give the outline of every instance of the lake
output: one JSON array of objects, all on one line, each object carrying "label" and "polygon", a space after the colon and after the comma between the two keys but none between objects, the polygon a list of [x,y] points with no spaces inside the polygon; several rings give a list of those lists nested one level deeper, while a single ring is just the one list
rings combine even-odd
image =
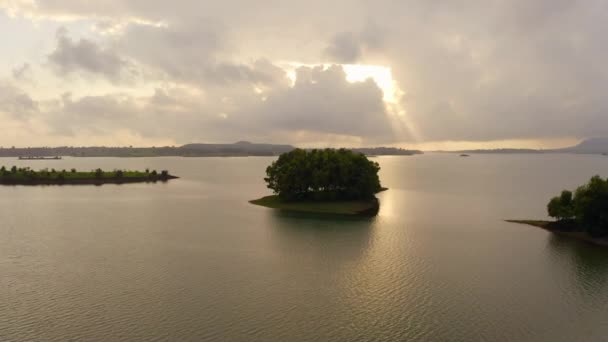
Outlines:
[{"label": "lake", "polygon": [[20,161],[8,158],[0,159],[0,164],[63,169],[166,169],[182,178],[167,183],[90,186],[0,187],[0,341],[529,341],[608,341],[608,249],[565,239],[533,227],[506,223],[503,219],[546,219],[546,202],[563,189],[573,189],[596,174],[608,175],[608,157],[596,155],[474,155],[466,159],[450,154],[427,154],[418,156],[373,158],[381,165],[381,182],[391,189],[378,195],[382,204],[378,217],[357,219],[285,213],[248,204],[248,200],[268,194],[262,179],[271,158],[65,158],[59,161]]}]

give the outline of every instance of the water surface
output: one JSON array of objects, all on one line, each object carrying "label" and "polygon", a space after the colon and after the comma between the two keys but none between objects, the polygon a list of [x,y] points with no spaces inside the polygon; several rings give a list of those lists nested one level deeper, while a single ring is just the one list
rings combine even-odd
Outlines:
[{"label": "water surface", "polygon": [[0,341],[141,341],[540,341],[608,341],[608,250],[554,236],[540,229],[502,222],[507,218],[544,218],[547,199],[565,188],[574,188],[596,174],[608,175],[608,158],[600,156],[566,155],[476,155],[464,159],[454,155],[428,154],[410,157],[379,157],[382,183],[391,189],[379,195],[382,210],[373,219],[352,219],[284,213],[248,204],[248,200],[268,194],[262,180],[269,158],[67,158],[60,161],[20,161],[0,158],[0,165],[89,169],[97,168],[166,169],[183,178],[166,183],[89,186],[0,187]]}]

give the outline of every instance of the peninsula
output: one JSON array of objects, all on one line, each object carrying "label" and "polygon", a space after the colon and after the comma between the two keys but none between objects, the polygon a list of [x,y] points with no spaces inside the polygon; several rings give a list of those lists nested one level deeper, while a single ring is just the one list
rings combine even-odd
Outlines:
[{"label": "peninsula", "polygon": [[603,179],[598,176],[594,176],[587,184],[580,187],[576,190],[574,194],[571,191],[565,190],[558,196],[551,199],[547,206],[549,216],[555,218],[555,221],[528,220],[507,220],[507,222],[530,225],[538,227],[560,235],[569,237],[592,243],[597,245],[608,246],[608,218],[605,213],[608,212],[608,179]]},{"label": "peninsula", "polygon": [[0,168],[0,185],[91,185],[114,184],[132,183],[153,182],[165,182],[179,177],[171,175],[165,170],[159,173],[155,170],[135,171],[117,170],[109,171],[105,171],[98,169],[91,171],[79,171],[72,169],[69,171],[65,170],[45,169],[34,171],[28,167],[24,168],[18,168],[15,166],[9,169],[4,166]]},{"label": "peninsula", "polygon": [[344,149],[303,150],[297,149],[283,154],[267,168],[265,180],[268,188],[272,189],[275,194],[250,201],[250,203],[271,208],[292,211],[314,213],[375,216],[379,210],[379,201],[374,195],[388,189],[381,187],[378,175],[380,168],[378,163],[370,161],[364,154]]}]

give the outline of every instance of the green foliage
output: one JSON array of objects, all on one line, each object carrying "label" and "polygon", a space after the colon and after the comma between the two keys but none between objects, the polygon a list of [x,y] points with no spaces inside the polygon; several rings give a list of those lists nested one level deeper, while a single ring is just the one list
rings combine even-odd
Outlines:
[{"label": "green foliage", "polygon": [[0,167],[0,182],[10,183],[8,184],[35,182],[57,181],[61,183],[72,181],[115,179],[125,179],[158,180],[156,179],[165,180],[170,178],[169,171],[164,171],[159,178],[157,174],[151,175],[142,171],[138,171],[116,170],[107,172],[100,169],[93,170],[88,172],[82,172],[72,169],[68,172],[65,170],[60,171],[54,170],[42,169],[38,171],[31,170],[29,167],[21,168],[14,167],[9,170],[5,167]]},{"label": "green foliage", "polygon": [[381,189],[378,173],[380,169],[378,164],[369,160],[362,154],[343,149],[337,150],[333,149],[315,150],[308,151],[300,149],[296,149],[290,152],[280,155],[277,161],[273,162],[266,170],[267,177],[265,178],[268,188],[272,189],[280,198],[288,200],[305,199],[363,199],[370,198]]},{"label": "green foliage", "polygon": [[548,205],[549,216],[554,217],[561,221],[575,219],[577,224],[580,229],[584,230],[594,237],[608,236],[608,179],[605,180],[598,176],[594,176],[587,184],[582,186],[577,189],[573,197],[571,192],[567,191],[562,192],[561,196],[553,198]]},{"label": "green foliage", "polygon": [[571,191],[564,190],[561,194],[562,195],[552,198],[547,207],[549,216],[554,217],[561,221],[562,220],[568,220],[573,219],[574,215],[574,204],[572,195]]},{"label": "green foliage", "polygon": [[608,235],[608,179],[605,180],[596,175],[585,185],[578,188],[575,193],[575,213],[578,223],[593,236],[603,236]]}]

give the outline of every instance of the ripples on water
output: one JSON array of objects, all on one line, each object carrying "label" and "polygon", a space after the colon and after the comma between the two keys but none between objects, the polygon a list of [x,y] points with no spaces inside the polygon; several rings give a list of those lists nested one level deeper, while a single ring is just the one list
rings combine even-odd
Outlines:
[{"label": "ripples on water", "polygon": [[246,201],[266,193],[261,177],[271,158],[93,158],[56,161],[30,161],[0,160],[6,165],[84,169],[145,168],[168,169],[183,178],[165,184],[106,185],[98,187],[0,187],[0,341],[133,340],[212,341],[607,341],[608,332],[608,252],[604,249],[564,239],[535,228],[505,223],[504,218],[544,218],[546,200],[563,188],[572,188],[606,169],[606,159],[593,156],[560,155],[456,156],[430,154],[412,157],[380,157],[382,183],[391,189],[379,195],[382,209],[376,218],[355,219],[283,213],[249,205]]}]

